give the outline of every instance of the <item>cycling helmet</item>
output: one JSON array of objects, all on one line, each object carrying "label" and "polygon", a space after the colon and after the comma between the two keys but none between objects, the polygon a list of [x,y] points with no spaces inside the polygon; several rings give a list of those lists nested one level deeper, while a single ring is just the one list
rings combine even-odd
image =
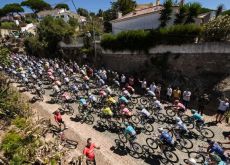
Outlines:
[{"label": "cycling helmet", "polygon": [[140,108],[141,110],[145,108],[143,105],[140,105]]},{"label": "cycling helmet", "polygon": [[196,110],[192,109],[191,112],[192,114],[196,113]]},{"label": "cycling helmet", "polygon": [[153,97],[154,102],[156,100],[158,99],[155,97]]},{"label": "cycling helmet", "polygon": [[130,124],[128,122],[124,122],[124,125],[127,126]]},{"label": "cycling helmet", "polygon": [[125,108],[125,105],[123,104],[120,105],[121,108]]},{"label": "cycling helmet", "polygon": [[163,128],[158,128],[158,132],[161,132],[159,133],[163,132]]},{"label": "cycling helmet", "polygon": [[207,143],[211,145],[215,143],[213,140],[208,139],[207,142]]},{"label": "cycling helmet", "polygon": [[179,100],[175,100],[174,103],[174,104],[178,104],[179,102]]},{"label": "cycling helmet", "polygon": [[146,88],[147,91],[151,90],[149,89],[151,88]]},{"label": "cycling helmet", "polygon": [[90,92],[88,94],[89,96],[92,95]]},{"label": "cycling helmet", "polygon": [[176,117],[175,119],[177,122],[181,121],[180,117]]},{"label": "cycling helmet", "polygon": [[123,91],[127,89],[123,88],[122,88]]}]

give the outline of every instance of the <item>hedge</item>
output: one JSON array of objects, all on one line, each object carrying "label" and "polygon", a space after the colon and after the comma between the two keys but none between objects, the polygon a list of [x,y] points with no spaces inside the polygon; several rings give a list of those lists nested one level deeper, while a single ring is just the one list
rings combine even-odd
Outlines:
[{"label": "hedge", "polygon": [[155,30],[146,31],[142,30],[128,31],[119,33],[116,35],[108,34],[104,35],[101,42],[101,46],[105,49],[109,49],[113,51],[129,50],[132,51],[142,51],[140,50],[146,51],[150,48],[160,44],[164,44],[175,45],[187,43],[192,43],[196,40],[194,39],[199,36],[201,32],[201,27],[194,24],[190,24],[186,25],[177,25],[166,28],[163,28]]}]

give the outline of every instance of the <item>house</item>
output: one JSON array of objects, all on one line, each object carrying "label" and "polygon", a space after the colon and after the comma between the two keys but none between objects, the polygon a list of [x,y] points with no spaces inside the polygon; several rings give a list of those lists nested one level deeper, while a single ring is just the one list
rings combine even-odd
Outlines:
[{"label": "house", "polygon": [[37,13],[38,19],[41,20],[45,17],[47,16],[51,16],[57,18],[61,18],[66,22],[68,22],[71,17],[76,19],[80,22],[78,23],[84,23],[86,20],[86,18],[82,16],[78,15],[78,14],[68,10],[64,9],[54,9],[52,10],[47,10],[41,11]]},{"label": "house", "polygon": [[[110,22],[112,25],[112,34],[116,34],[123,31],[134,30],[143,30],[156,29],[160,26],[160,22],[159,19],[161,14],[160,13],[164,6],[160,4],[160,0],[156,0],[156,4],[147,4],[137,5],[137,6],[134,11],[122,16],[122,14],[118,12],[118,18]],[[208,22],[209,20],[213,18],[213,11],[207,13],[201,14],[196,18],[195,22],[196,24],[200,24]],[[167,26],[173,25],[174,23],[175,17],[176,19],[175,14],[178,13],[179,9],[179,5],[177,4],[173,6],[173,10],[171,18],[167,24]],[[180,4],[181,2],[183,5],[184,1],[182,0],[181,0]]]}]

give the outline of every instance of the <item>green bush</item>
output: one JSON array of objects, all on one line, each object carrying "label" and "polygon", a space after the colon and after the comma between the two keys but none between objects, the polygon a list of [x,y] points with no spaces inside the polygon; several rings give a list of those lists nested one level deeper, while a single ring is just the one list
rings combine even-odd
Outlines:
[{"label": "green bush", "polygon": [[1,28],[6,29],[18,29],[18,28],[15,22],[2,22],[1,24]]},{"label": "green bush", "polygon": [[211,21],[204,25],[203,39],[206,41],[228,41],[230,38],[230,15],[223,15],[225,16],[220,16],[215,19],[216,20]]},{"label": "green bush", "polygon": [[201,32],[201,27],[197,25],[193,24],[188,24],[186,25],[175,25],[170,27],[162,28],[157,30],[145,31],[141,30],[122,32],[115,35],[108,34],[104,35],[101,42],[101,46],[105,49],[109,49],[113,51],[126,50],[134,51],[141,50],[146,51],[150,48],[160,44],[176,45],[180,44],[189,43],[194,43],[195,39],[195,38],[199,36]]},{"label": "green bush", "polygon": [[28,124],[26,119],[25,118],[17,117],[12,121],[12,125],[13,123],[17,128],[21,129],[25,129],[26,128]]}]

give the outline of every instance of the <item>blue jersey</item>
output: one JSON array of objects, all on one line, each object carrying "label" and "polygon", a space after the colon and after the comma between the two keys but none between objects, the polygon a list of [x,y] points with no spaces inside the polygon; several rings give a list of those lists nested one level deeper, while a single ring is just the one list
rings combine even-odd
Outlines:
[{"label": "blue jersey", "polygon": [[223,155],[224,154],[224,150],[223,149],[219,144],[215,143],[214,143],[210,151],[210,153],[214,152],[219,155]]},{"label": "blue jersey", "polygon": [[123,96],[119,98],[120,101],[126,103],[130,102],[126,99],[127,98]]},{"label": "blue jersey", "polygon": [[162,141],[166,141],[167,143],[171,143],[173,139],[171,135],[168,135],[170,134],[166,131],[163,131],[160,137],[161,142]]},{"label": "blue jersey", "polygon": [[85,99],[80,99],[79,103],[80,101],[80,105],[86,105],[87,104]]},{"label": "blue jersey", "polygon": [[135,134],[136,136],[136,132],[132,126],[128,126],[125,130],[125,134],[129,134],[134,136]]},{"label": "blue jersey", "polygon": [[195,115],[194,113],[192,117],[195,118],[193,119],[200,121],[198,120],[203,120],[203,118],[199,113],[195,113]]}]

